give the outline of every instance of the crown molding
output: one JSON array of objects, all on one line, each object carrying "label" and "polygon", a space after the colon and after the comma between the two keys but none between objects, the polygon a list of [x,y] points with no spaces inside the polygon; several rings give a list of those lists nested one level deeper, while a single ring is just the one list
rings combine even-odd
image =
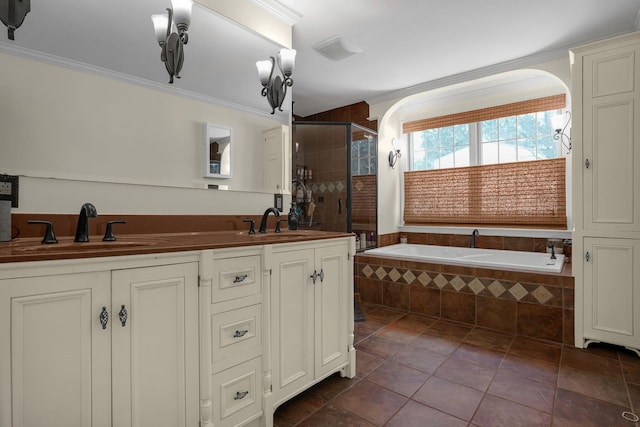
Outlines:
[{"label": "crown molding", "polygon": [[279,19],[288,25],[292,26],[296,23],[302,18],[302,14],[295,10],[282,3],[277,0],[253,0],[253,2]]},{"label": "crown molding", "polygon": [[368,98],[364,100],[371,105],[403,98],[420,93],[457,84],[466,82],[506,72],[528,67],[542,63],[569,57],[569,47],[564,47],[551,50],[528,56],[457,74],[430,81]]}]

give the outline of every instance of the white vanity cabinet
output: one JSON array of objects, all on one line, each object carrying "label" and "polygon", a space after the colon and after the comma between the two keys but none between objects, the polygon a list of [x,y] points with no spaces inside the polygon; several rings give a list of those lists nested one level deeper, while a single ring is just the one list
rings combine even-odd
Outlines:
[{"label": "white vanity cabinet", "polygon": [[334,372],[341,371],[343,375],[352,378],[355,374],[355,352],[353,348],[353,268],[352,257],[355,252],[353,238],[290,244],[274,245],[267,261],[271,274],[270,305],[271,369],[273,408]]},{"label": "white vanity cabinet", "polygon": [[86,426],[196,426],[198,421],[198,340],[197,289],[198,264],[183,256],[160,261],[133,257],[116,259],[51,261],[0,265],[0,301],[0,426],[27,427],[40,425],[65,427]]},{"label": "white vanity cabinet", "polygon": [[640,101],[640,33],[633,33],[572,49],[573,168],[572,181],[574,200],[573,271],[576,279],[575,306],[575,344],[582,347],[592,341],[602,341],[640,350],[640,283],[636,269],[639,264],[640,224]]}]

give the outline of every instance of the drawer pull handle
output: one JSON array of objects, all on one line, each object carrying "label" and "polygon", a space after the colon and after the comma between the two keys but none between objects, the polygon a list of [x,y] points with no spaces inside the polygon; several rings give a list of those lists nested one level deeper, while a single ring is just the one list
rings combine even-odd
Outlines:
[{"label": "drawer pull handle", "polygon": [[242,274],[244,275],[238,275],[234,277],[233,283],[240,283],[244,281],[249,276],[246,274]]},{"label": "drawer pull handle", "polygon": [[109,317],[107,310],[105,306],[103,306],[101,312],[99,316],[99,320],[101,325],[102,330],[106,329],[108,323]]},{"label": "drawer pull handle", "polygon": [[240,400],[246,397],[249,393],[249,391],[244,391],[242,392],[236,392],[236,394],[234,398],[234,400]]},{"label": "drawer pull handle", "polygon": [[245,329],[246,330],[236,330],[233,336],[233,338],[240,338],[247,334],[249,331]]},{"label": "drawer pull handle", "polygon": [[126,311],[125,305],[121,305],[121,309],[119,312],[119,319],[123,328],[124,326],[125,328],[127,320],[128,316],[127,309]]}]

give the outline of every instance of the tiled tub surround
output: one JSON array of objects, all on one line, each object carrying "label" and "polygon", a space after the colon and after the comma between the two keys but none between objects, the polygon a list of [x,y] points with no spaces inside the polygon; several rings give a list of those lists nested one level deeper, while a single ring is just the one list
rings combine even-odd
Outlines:
[{"label": "tiled tub surround", "polygon": [[515,334],[574,345],[574,280],[571,276],[569,263],[561,274],[548,274],[490,269],[419,262],[358,254],[355,259],[355,287],[362,301],[416,313],[427,315]]}]

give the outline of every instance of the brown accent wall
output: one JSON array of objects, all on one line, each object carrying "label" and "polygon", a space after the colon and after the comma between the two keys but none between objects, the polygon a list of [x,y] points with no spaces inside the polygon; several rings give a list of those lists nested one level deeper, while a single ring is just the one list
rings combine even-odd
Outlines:
[{"label": "brown accent wall", "polygon": [[[100,215],[96,218],[89,219],[89,235],[100,235],[104,234],[106,223],[111,220],[126,220],[127,224],[114,224],[113,229],[116,234],[140,234],[196,232],[236,230],[249,230],[249,224],[242,221],[248,218],[254,219],[257,231],[260,224],[261,215],[145,215]],[[69,214],[41,214],[13,213],[12,218],[12,238],[43,237],[45,225],[28,224],[28,220],[41,220],[53,222],[55,235],[60,236],[75,236],[78,216]],[[269,231],[275,229],[275,218],[271,213],[268,218]],[[278,219],[285,219],[287,213],[283,213]]]},{"label": "brown accent wall", "polygon": [[377,131],[377,120],[368,120],[369,114],[369,105],[364,101],[331,110],[315,114],[305,117],[295,116],[295,120],[307,121],[340,122],[352,122],[370,129]]}]

